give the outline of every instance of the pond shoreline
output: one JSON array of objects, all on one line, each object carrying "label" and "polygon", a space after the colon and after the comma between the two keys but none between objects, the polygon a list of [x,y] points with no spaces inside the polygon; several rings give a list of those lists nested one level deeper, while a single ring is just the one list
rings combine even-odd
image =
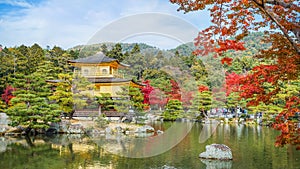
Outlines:
[{"label": "pond shoreline", "polygon": [[[10,137],[8,136],[0,136],[0,150],[1,164],[2,168],[117,168],[146,168],[150,169],[173,168],[218,168],[218,166],[226,166],[222,168],[296,168],[300,165],[299,156],[300,151],[296,151],[293,146],[288,146],[280,148],[274,146],[274,139],[280,132],[269,127],[265,127],[258,125],[243,125],[239,123],[221,123],[213,130],[213,125],[202,123],[195,123],[188,135],[174,147],[167,151],[148,158],[129,158],[122,156],[128,152],[137,153],[143,153],[140,148],[146,145],[146,150],[150,151],[155,149],[162,150],[165,146],[161,147],[156,144],[140,144],[150,140],[156,139],[153,135],[147,138],[140,138],[134,135],[127,135],[120,133],[92,135],[82,134],[57,134],[50,136],[43,135]],[[226,144],[232,150],[233,160],[229,161],[216,161],[201,159],[199,157],[199,153],[204,152],[206,145],[215,144]],[[153,123],[154,128],[164,130],[166,134],[168,129],[173,124],[169,122]],[[206,131],[215,131],[205,142],[199,142],[199,137]],[[161,144],[166,145],[170,143],[169,137],[162,139]]]},{"label": "pond shoreline", "polygon": [[[127,135],[137,133],[141,133],[145,132],[150,133],[155,132],[153,133],[161,134],[163,131],[158,130],[156,131],[150,126],[145,123],[140,124],[134,123],[127,123],[115,121],[111,121],[106,125],[101,127],[97,126],[95,120],[88,118],[74,118],[70,120],[68,119],[62,119],[62,121],[58,123],[51,123],[50,128],[46,130],[38,129],[36,134],[75,134],[106,134],[123,133]],[[228,124],[252,125],[271,126],[269,125],[264,125],[260,123],[259,119],[255,120],[235,119],[236,118],[229,119],[227,118],[219,119],[210,118],[199,122],[199,121],[196,122],[207,124],[213,123]],[[0,132],[0,136],[16,136],[25,135],[24,128],[19,126],[17,127],[11,127],[7,125],[2,127],[4,131]],[[142,131],[137,131],[143,127],[148,129],[142,129]],[[185,119],[180,121],[190,121]],[[53,132],[49,131],[49,129],[53,129]]]},{"label": "pond shoreline", "polygon": [[[47,135],[58,134],[109,134],[122,133],[128,135],[138,133],[148,133],[161,132],[159,131],[155,131],[153,127],[150,126],[145,124],[127,123],[113,121],[103,126],[99,127],[95,121],[94,120],[86,119],[73,119],[69,120],[65,119],[62,119],[62,121],[58,123],[52,123],[48,129],[46,130],[38,129],[35,134],[31,132],[28,134],[32,135],[43,134]],[[0,132],[0,136],[18,136],[27,135],[25,134],[25,130],[26,129],[21,126],[16,127],[12,127],[7,125],[3,127],[5,131]]]}]

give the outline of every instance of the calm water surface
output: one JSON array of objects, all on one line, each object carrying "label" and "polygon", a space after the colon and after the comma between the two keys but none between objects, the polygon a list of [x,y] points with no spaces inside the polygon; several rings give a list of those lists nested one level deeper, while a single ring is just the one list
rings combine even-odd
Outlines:
[{"label": "calm water surface", "polygon": [[[115,136],[108,137],[104,136],[98,137],[96,142],[94,138],[82,135],[58,135],[50,137],[44,137],[40,136],[33,138],[28,138],[0,137],[0,169],[46,169],[51,168],[55,169],[66,168],[70,169],[77,168],[101,168],[124,169],[151,169],[176,168],[187,169],[204,168],[211,169],[215,168],[252,169],[260,168],[265,169],[272,168],[285,169],[300,169],[300,151],[296,151],[295,148],[290,146],[282,148],[273,147],[275,138],[279,133],[271,128],[256,126],[234,125],[219,125],[211,137],[203,143],[198,141],[200,134],[203,130],[203,124],[195,124],[189,134],[176,146],[170,150],[162,154],[147,158],[131,158],[121,157],[111,153],[107,149],[118,147],[120,143],[120,139],[114,140]],[[214,143],[227,144],[232,150],[234,161],[220,162],[205,160],[200,160],[198,157],[201,152],[205,151],[205,145]],[[155,128],[164,130],[171,124],[165,123],[163,124],[156,124]]]}]

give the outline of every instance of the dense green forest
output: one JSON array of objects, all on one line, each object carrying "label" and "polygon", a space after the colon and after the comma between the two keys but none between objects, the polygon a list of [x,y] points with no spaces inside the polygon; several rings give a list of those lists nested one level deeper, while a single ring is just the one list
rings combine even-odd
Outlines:
[{"label": "dense green forest", "polygon": [[[253,56],[258,50],[267,48],[271,45],[262,41],[263,33],[252,33],[244,39],[246,50],[239,52],[228,51],[224,56],[229,55],[234,58],[231,65],[221,64],[220,60],[211,56],[203,57],[193,55],[193,43],[183,44],[171,50],[164,50],[141,43],[130,44],[106,43],[76,47],[66,50],[56,46],[51,49],[43,49],[37,44],[30,46],[4,47],[0,54],[1,65],[0,70],[0,89],[2,97],[0,109],[10,116],[13,126],[25,125],[33,129],[47,128],[50,122],[59,121],[62,113],[68,114],[71,119],[75,107],[83,107],[100,105],[103,110],[113,109],[124,112],[130,107],[137,112],[144,112],[150,110],[160,112],[166,120],[174,120],[178,118],[188,117],[192,118],[205,117],[212,108],[226,108],[234,112],[240,107],[245,108],[247,101],[239,98],[239,94],[231,91],[233,87],[227,87],[231,80],[237,80],[237,77],[246,73],[259,64],[273,62],[269,60],[262,60]],[[115,58],[124,63],[131,65],[130,69],[123,70],[125,77],[147,85],[143,88],[139,89],[134,88],[124,89],[124,94],[129,94],[130,102],[120,100],[114,101],[108,95],[94,98],[76,91],[93,90],[93,85],[82,77],[73,77],[73,69],[66,61],[92,55],[100,51],[109,57]],[[264,112],[269,112],[268,118],[282,110],[284,104],[281,98],[292,92],[299,91],[299,81],[289,83],[285,92],[279,93],[278,98],[272,104],[249,107],[249,113]],[[50,80],[59,80],[54,91],[54,85],[46,82]],[[271,88],[273,86],[265,86]]]}]

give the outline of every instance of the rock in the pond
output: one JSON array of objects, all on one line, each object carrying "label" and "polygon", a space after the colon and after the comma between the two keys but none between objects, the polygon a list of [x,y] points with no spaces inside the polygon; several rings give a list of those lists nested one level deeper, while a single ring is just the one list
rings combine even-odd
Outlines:
[{"label": "rock in the pond", "polygon": [[158,133],[156,134],[163,134],[164,132],[160,130],[155,131]]},{"label": "rock in the pond", "polygon": [[48,128],[46,131],[46,135],[50,135],[57,134],[57,129],[55,128]]},{"label": "rock in the pond", "polygon": [[166,165],[163,166],[159,169],[175,169],[177,168],[172,166]]},{"label": "rock in the pond", "polygon": [[67,132],[69,134],[84,134],[83,126],[80,124],[71,124],[68,129]]},{"label": "rock in the pond", "polygon": [[206,146],[206,151],[201,153],[200,153],[199,157],[202,158],[206,159],[210,159],[227,160],[232,160],[232,154],[231,149],[227,146],[223,144],[211,144]]},{"label": "rock in the pond", "polygon": [[122,133],[123,131],[122,127],[121,126],[117,126],[116,125],[115,130],[117,133]]},{"label": "rock in the pond", "polygon": [[105,129],[105,133],[108,134],[112,134],[112,129],[110,127],[106,127]]},{"label": "rock in the pond", "polygon": [[153,127],[147,125],[143,125],[145,126],[140,127],[135,130],[135,133],[150,133],[155,131]]}]

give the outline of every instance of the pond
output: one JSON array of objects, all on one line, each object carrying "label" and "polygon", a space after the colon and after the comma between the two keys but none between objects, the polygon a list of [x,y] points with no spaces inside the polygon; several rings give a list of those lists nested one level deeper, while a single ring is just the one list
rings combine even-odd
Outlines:
[{"label": "pond", "polygon": [[[289,146],[278,148],[274,147],[274,142],[275,138],[279,133],[271,128],[255,126],[220,124],[216,128],[205,126],[205,124],[196,123],[192,127],[189,133],[174,147],[160,154],[143,158],[134,158],[118,155],[120,144],[123,149],[131,150],[130,146],[138,147],[134,145],[128,145],[129,140],[142,139],[137,137],[127,136],[104,136],[66,135],[57,135],[49,137],[43,136],[29,137],[0,137],[0,169],[22,169],[26,168],[31,169],[53,169],[65,168],[69,169],[78,168],[101,168],[124,169],[157,169],[170,168],[174,169],[215,168],[230,168],[234,169],[261,168],[265,169],[272,168],[288,168],[293,169],[300,168],[300,151],[296,151],[295,147]],[[234,160],[221,162],[198,159],[199,153],[205,151],[205,145],[214,143],[227,144],[232,150]],[[156,129],[165,130],[165,134],[168,128],[174,124],[168,123],[157,123],[153,125]],[[161,143],[166,145],[173,144],[171,139],[165,138]],[[203,140],[203,130],[210,131],[210,134]],[[150,152],[156,148],[154,144],[146,146]],[[154,139],[159,135],[154,135],[146,138]]]}]

